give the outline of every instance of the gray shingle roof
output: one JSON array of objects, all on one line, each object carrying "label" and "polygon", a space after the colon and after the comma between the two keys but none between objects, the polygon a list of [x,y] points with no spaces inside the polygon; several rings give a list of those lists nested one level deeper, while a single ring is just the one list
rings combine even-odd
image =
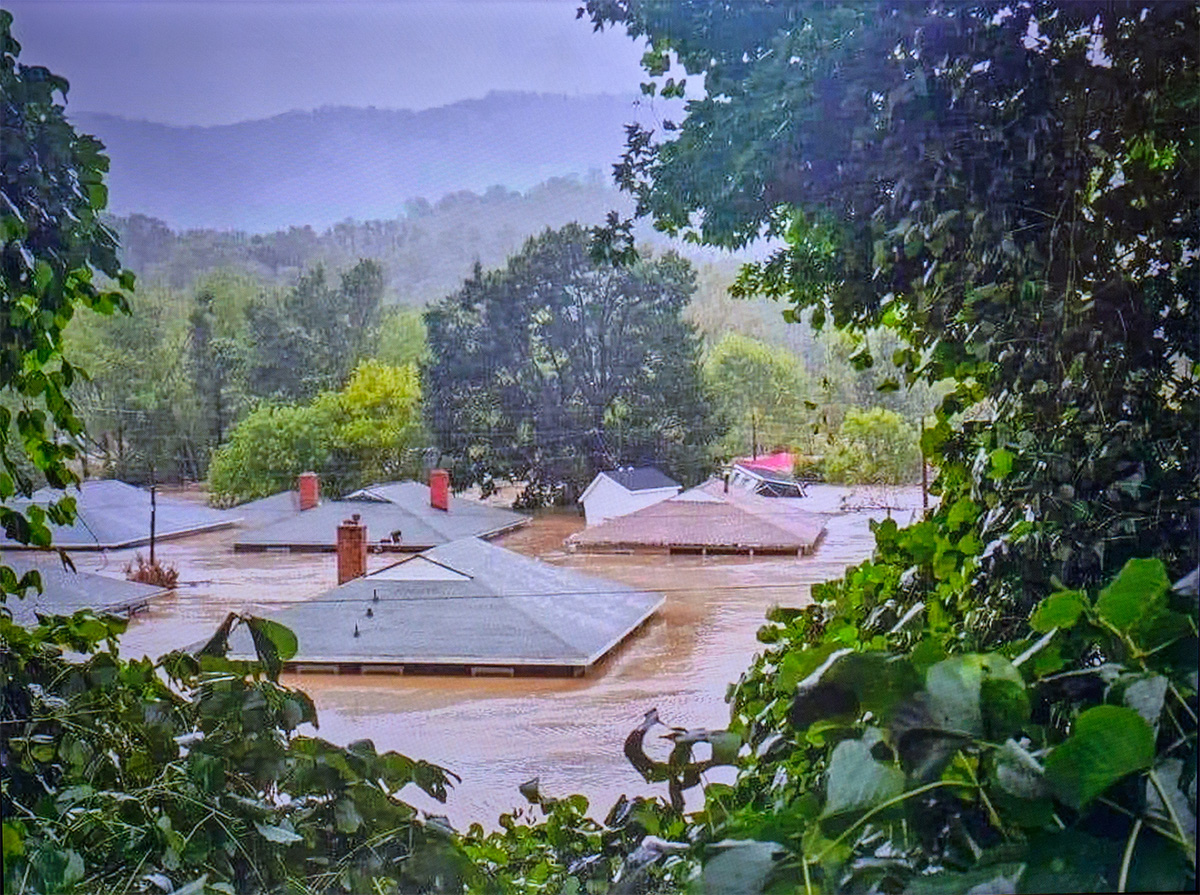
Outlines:
[{"label": "gray shingle roof", "polygon": [[[87,550],[132,547],[148,543],[150,522],[150,491],[115,480],[84,481],[78,488],[66,492],[76,498],[77,516],[75,523],[69,526],[51,525],[52,546]],[[156,539],[166,540],[232,525],[238,521],[237,514],[170,498],[161,494],[157,496]],[[14,508],[23,509],[32,504],[44,506],[62,496],[62,491],[46,488],[34,493],[31,499],[11,501]],[[6,549],[21,549],[22,545],[12,542],[0,533],[0,544]]]},{"label": "gray shingle roof", "polygon": [[[352,493],[342,500],[324,502],[315,508],[301,512],[295,505],[278,520],[246,532],[235,541],[235,550],[290,548],[304,550],[331,550],[335,548],[337,525],[356,513],[367,527],[368,537],[374,544],[389,538],[393,532],[400,532],[400,548],[414,551],[426,549],[461,537],[491,537],[527,523],[528,516],[469,500],[451,496],[447,512],[430,507],[428,486],[415,482],[399,482],[372,486]],[[258,504],[265,514],[284,510],[278,505],[266,505],[274,497],[248,505],[253,515]]]},{"label": "gray shingle roof", "polygon": [[583,550],[614,550],[644,548],[665,549],[697,549],[774,552],[811,552],[824,532],[824,518],[794,505],[799,501],[789,498],[767,498],[734,487],[725,493],[723,482],[712,480],[673,498],[623,516],[611,519],[570,536],[568,544]]},{"label": "gray shingle roof", "polygon": [[167,591],[153,586],[65,568],[57,555],[36,555],[26,552],[18,555],[7,553],[0,555],[0,564],[12,567],[19,577],[32,569],[38,570],[42,577],[43,591],[40,595],[31,590],[23,600],[10,596],[6,604],[12,612],[14,620],[21,624],[31,624],[36,621],[35,613],[68,615],[85,608],[116,614],[124,614],[143,605]]},{"label": "gray shingle roof", "polygon": [[[372,575],[353,580],[309,602],[299,604],[272,617],[295,631],[300,647],[294,662],[446,666],[557,667],[579,671],[593,665],[662,605],[663,597],[615,582],[552,566],[470,537],[434,548]],[[395,580],[389,577],[409,563],[427,562],[448,573],[442,580]],[[248,656],[253,651],[248,635],[239,631],[230,642],[234,654]]]},{"label": "gray shingle roof", "polygon": [[647,466],[634,468],[630,467],[607,470],[603,473],[631,492],[673,487],[678,489],[681,485],[654,467]]}]

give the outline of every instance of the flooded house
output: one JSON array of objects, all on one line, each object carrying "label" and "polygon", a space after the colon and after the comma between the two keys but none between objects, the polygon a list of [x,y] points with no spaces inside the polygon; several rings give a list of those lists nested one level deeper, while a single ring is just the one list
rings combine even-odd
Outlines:
[{"label": "flooded house", "polygon": [[444,470],[432,470],[429,485],[409,480],[375,485],[354,491],[338,500],[321,500],[318,476],[307,472],[300,477],[296,491],[286,492],[239,506],[236,510],[246,518],[245,529],[233,543],[236,552],[288,551],[295,552],[332,552],[336,549],[338,524],[355,515],[376,539],[370,545],[371,550],[387,552],[419,552],[464,537],[493,538],[528,523],[528,516],[450,494],[449,474]]},{"label": "flooded house", "polygon": [[798,499],[769,497],[732,485],[727,481],[712,479],[704,484],[666,500],[578,532],[567,539],[567,546],[571,551],[601,553],[666,553],[691,554],[806,555],[814,550],[825,532],[825,516],[803,509]]},{"label": "flooded house", "polygon": [[169,592],[164,588],[73,569],[64,564],[57,554],[37,554],[27,551],[20,554],[0,553],[0,563],[12,569],[19,579],[34,569],[41,575],[42,591],[30,590],[23,599],[10,595],[6,604],[15,622],[24,625],[36,624],[36,614],[57,615],[70,615],[82,609],[92,609],[96,612],[128,616],[148,606],[153,599]]},{"label": "flooded house", "polygon": [[681,485],[655,467],[644,466],[640,467],[625,467],[599,472],[581,495],[579,502],[583,505],[588,526],[599,524],[607,519],[625,515],[675,496],[681,492]]},{"label": "flooded house", "polygon": [[731,486],[765,497],[801,498],[806,496],[808,483],[797,479],[790,474],[790,469],[786,472],[771,466],[761,466],[744,460],[733,463],[727,473]]},{"label": "flooded house", "polygon": [[[380,570],[364,576],[367,538],[360,520],[348,520],[339,527],[338,587],[312,600],[295,605],[271,617],[296,633],[299,653],[285,666],[291,671],[345,673],[582,676],[648,620],[663,603],[663,596],[601,578],[553,566],[470,536],[404,558]],[[249,634],[239,628],[230,641],[232,655],[247,659],[254,654]]]},{"label": "flooded house", "polygon": [[[214,509],[164,496],[153,495],[149,490],[115,480],[84,481],[65,493],[76,500],[76,519],[70,526],[48,523],[54,547],[72,550],[108,550],[142,546],[150,542],[152,514],[155,541],[171,540],[235,525],[239,520],[238,513]],[[23,513],[31,504],[44,507],[62,497],[64,491],[44,487],[28,498],[11,500],[11,507]],[[31,549],[0,534],[0,550]]]}]

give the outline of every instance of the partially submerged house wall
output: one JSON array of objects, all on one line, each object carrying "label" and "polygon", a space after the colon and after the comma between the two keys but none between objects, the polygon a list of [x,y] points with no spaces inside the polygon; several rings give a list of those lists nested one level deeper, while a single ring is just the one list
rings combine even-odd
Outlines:
[{"label": "partially submerged house wall", "polygon": [[625,515],[666,500],[676,495],[679,491],[678,487],[657,488],[631,492],[601,472],[582,501],[585,510],[586,524],[590,526],[599,524],[607,519]]}]

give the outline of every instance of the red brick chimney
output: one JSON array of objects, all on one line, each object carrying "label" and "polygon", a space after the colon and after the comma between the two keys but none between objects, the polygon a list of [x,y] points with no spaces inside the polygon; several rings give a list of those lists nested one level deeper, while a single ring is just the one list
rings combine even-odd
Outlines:
[{"label": "red brick chimney", "polygon": [[299,498],[299,510],[304,511],[314,508],[319,504],[320,496],[320,485],[318,475],[314,472],[304,472],[299,475],[297,482]]},{"label": "red brick chimney", "polygon": [[443,469],[432,469],[430,474],[429,486],[430,490],[430,506],[443,511],[449,511],[450,483],[449,471]]},{"label": "red brick chimney", "polygon": [[367,544],[367,531],[358,514],[353,514],[350,520],[346,520],[337,528],[337,576],[339,586],[355,578],[363,576],[366,572]]}]

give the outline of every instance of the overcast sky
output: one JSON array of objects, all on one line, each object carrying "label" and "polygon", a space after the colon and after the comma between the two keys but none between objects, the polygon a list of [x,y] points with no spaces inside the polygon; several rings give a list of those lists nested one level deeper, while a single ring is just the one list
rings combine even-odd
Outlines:
[{"label": "overcast sky", "polygon": [[421,109],[484,95],[493,89],[575,94],[636,92],[643,76],[638,64],[643,48],[618,30],[594,34],[588,21],[574,19],[579,0],[395,0],[388,2],[329,2],[213,0],[0,0],[14,15],[13,34],[22,45],[21,63],[43,65],[70,80],[69,108],[76,111],[103,112],[173,124],[228,123],[328,105]]}]

